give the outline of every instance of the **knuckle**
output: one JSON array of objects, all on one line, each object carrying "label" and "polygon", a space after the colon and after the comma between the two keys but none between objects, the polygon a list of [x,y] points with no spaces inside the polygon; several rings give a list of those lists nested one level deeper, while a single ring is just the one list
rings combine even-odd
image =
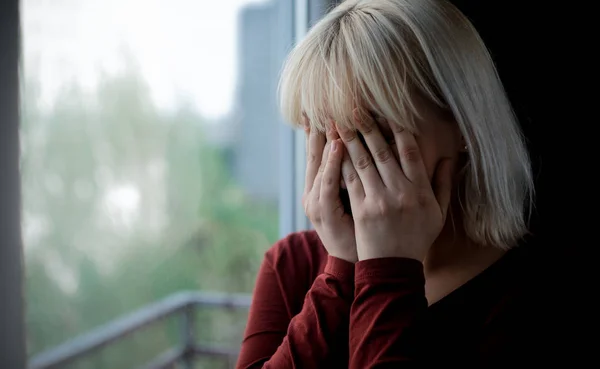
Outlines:
[{"label": "knuckle", "polygon": [[332,176],[328,175],[323,177],[323,185],[328,187],[332,187],[333,186],[335,181],[334,180]]},{"label": "knuckle", "polygon": [[357,159],[355,167],[360,170],[364,170],[370,167],[372,163],[371,157],[369,155],[366,155],[359,157],[358,160]]},{"label": "knuckle", "polygon": [[358,219],[362,221],[375,221],[378,219],[384,218],[390,215],[394,211],[394,207],[384,198],[378,198],[376,199],[372,198],[368,206],[366,206],[354,215]]},{"label": "knuckle", "polygon": [[314,206],[317,204],[311,204],[310,201],[307,205],[306,210],[306,214],[309,219],[314,222],[319,222],[321,219],[320,212],[318,206]]},{"label": "knuckle", "polygon": [[418,205],[420,207],[424,207],[429,204],[430,198],[427,193],[422,192],[418,192],[417,194],[416,192],[415,199],[416,205]]},{"label": "knuckle", "polygon": [[347,173],[344,179],[347,185],[355,183],[359,178],[358,173],[355,171],[351,171]]},{"label": "knuckle", "polygon": [[347,143],[350,143],[354,141],[357,137],[356,133],[354,132],[350,132],[346,133],[340,133],[340,135],[343,141]]},{"label": "knuckle", "polygon": [[412,207],[414,202],[408,194],[404,192],[401,192],[396,199],[395,204],[396,204],[398,209],[400,210],[404,209],[408,209]]},{"label": "knuckle", "polygon": [[392,206],[390,206],[389,202],[384,199],[377,199],[375,202],[375,206],[376,214],[379,216],[384,216],[388,215],[391,211],[392,210]]},{"label": "knuckle", "polygon": [[391,128],[394,133],[400,133],[404,132],[405,129],[401,126],[397,124],[390,124]]},{"label": "knuckle", "polygon": [[413,192],[415,193],[401,194],[399,197],[398,202],[401,208],[406,210],[422,208],[429,204],[430,198],[427,193],[423,192]]},{"label": "knuckle", "polygon": [[341,201],[338,201],[335,205],[333,212],[334,215],[343,215],[345,211],[343,204]]},{"label": "knuckle", "polygon": [[363,134],[368,134],[372,132],[374,127],[374,123],[369,119],[368,118],[366,119],[361,119],[359,122],[359,127]]},{"label": "knuckle", "polygon": [[307,202],[304,207],[306,216],[311,220],[314,220],[314,216],[313,215],[314,211],[312,207],[311,207],[309,202]]},{"label": "knuckle", "polygon": [[338,161],[337,157],[335,155],[331,154],[329,155],[328,156],[327,161],[331,163],[334,163]]},{"label": "knuckle", "polygon": [[386,147],[376,151],[374,155],[375,159],[379,162],[382,163],[386,163],[390,161],[393,157],[393,155],[390,149]]},{"label": "knuckle", "polygon": [[400,152],[400,156],[403,158],[407,161],[412,162],[416,162],[420,160],[420,153],[417,147],[411,146],[405,148]]},{"label": "knuckle", "polygon": [[308,163],[312,163],[311,164],[316,162],[317,160],[317,154],[316,156],[314,152],[311,152],[308,156]]}]

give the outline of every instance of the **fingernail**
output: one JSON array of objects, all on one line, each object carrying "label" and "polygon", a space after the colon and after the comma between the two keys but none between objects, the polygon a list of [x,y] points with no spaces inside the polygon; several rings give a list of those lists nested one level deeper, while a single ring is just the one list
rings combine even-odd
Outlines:
[{"label": "fingernail", "polygon": [[335,123],[332,121],[330,121],[330,123],[326,125],[326,131],[329,135],[330,134],[334,131]]},{"label": "fingernail", "polygon": [[360,107],[358,107],[354,109],[353,114],[355,122],[358,126],[362,127],[366,127],[370,126],[372,119],[371,115],[364,109]]},{"label": "fingernail", "polygon": [[358,107],[353,110],[353,118],[356,123],[360,124],[361,120],[362,120],[361,113]]},{"label": "fingernail", "polygon": [[336,123],[335,126],[337,131],[341,133],[345,133],[349,131],[345,126],[342,126]]},{"label": "fingernail", "polygon": [[381,124],[382,124],[382,125],[387,123],[387,119],[386,118],[381,116],[377,116],[376,121]]},{"label": "fingernail", "polygon": [[303,119],[303,125],[305,130],[308,130],[310,127],[308,116],[304,112],[302,113]]},{"label": "fingernail", "polygon": [[336,152],[338,147],[338,142],[339,141],[336,140],[332,141],[331,146],[331,152]]}]

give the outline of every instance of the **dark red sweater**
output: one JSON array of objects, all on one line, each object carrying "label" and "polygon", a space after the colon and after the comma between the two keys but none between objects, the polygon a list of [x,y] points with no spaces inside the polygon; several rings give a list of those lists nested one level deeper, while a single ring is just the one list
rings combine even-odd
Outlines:
[{"label": "dark red sweater", "polygon": [[258,276],[237,368],[328,368],[354,368],[358,369],[412,367],[428,367],[436,363],[475,367],[485,367],[522,362],[529,351],[527,342],[533,338],[524,324],[526,320],[521,298],[524,284],[519,279],[522,263],[516,251],[510,251],[501,259],[476,277],[429,308],[425,297],[423,267],[421,263],[413,259],[392,258],[367,260],[353,264],[329,256],[314,231],[293,234],[280,241],[267,252]]}]

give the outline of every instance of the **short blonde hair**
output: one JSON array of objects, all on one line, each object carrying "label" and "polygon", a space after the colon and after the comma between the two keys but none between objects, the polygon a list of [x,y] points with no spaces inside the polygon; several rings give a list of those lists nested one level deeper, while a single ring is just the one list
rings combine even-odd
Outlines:
[{"label": "short blonde hair", "polygon": [[281,111],[286,120],[297,126],[301,126],[303,113],[307,115],[313,127],[321,130],[329,120],[354,128],[351,112],[358,104],[396,124],[400,124],[413,132],[418,133],[415,117],[419,117],[415,96],[420,95],[433,105],[451,113],[466,141],[469,157],[463,180],[462,219],[468,237],[479,244],[508,249],[516,245],[527,232],[526,215],[532,204],[533,184],[530,162],[521,132],[490,55],[474,27],[461,12],[446,0],[345,0],[311,28],[307,35],[291,52],[284,66],[279,86]]}]

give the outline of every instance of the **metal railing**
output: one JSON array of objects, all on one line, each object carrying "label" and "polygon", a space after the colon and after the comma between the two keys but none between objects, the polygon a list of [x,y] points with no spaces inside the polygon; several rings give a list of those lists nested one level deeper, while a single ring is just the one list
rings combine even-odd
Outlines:
[{"label": "metal railing", "polygon": [[237,349],[216,346],[202,345],[198,344],[195,339],[195,326],[194,315],[197,307],[218,307],[224,309],[246,309],[250,307],[251,296],[244,294],[229,294],[202,292],[180,292],[155,303],[151,304],[80,336],[74,338],[56,347],[35,356],[29,361],[29,369],[53,369],[60,368],[86,355],[163,319],[177,314],[181,315],[182,325],[181,347],[171,348],[141,368],[148,369],[168,368],[178,363],[182,364],[187,369],[192,368],[195,358],[199,356],[213,356],[222,357],[233,362],[237,356]]}]

